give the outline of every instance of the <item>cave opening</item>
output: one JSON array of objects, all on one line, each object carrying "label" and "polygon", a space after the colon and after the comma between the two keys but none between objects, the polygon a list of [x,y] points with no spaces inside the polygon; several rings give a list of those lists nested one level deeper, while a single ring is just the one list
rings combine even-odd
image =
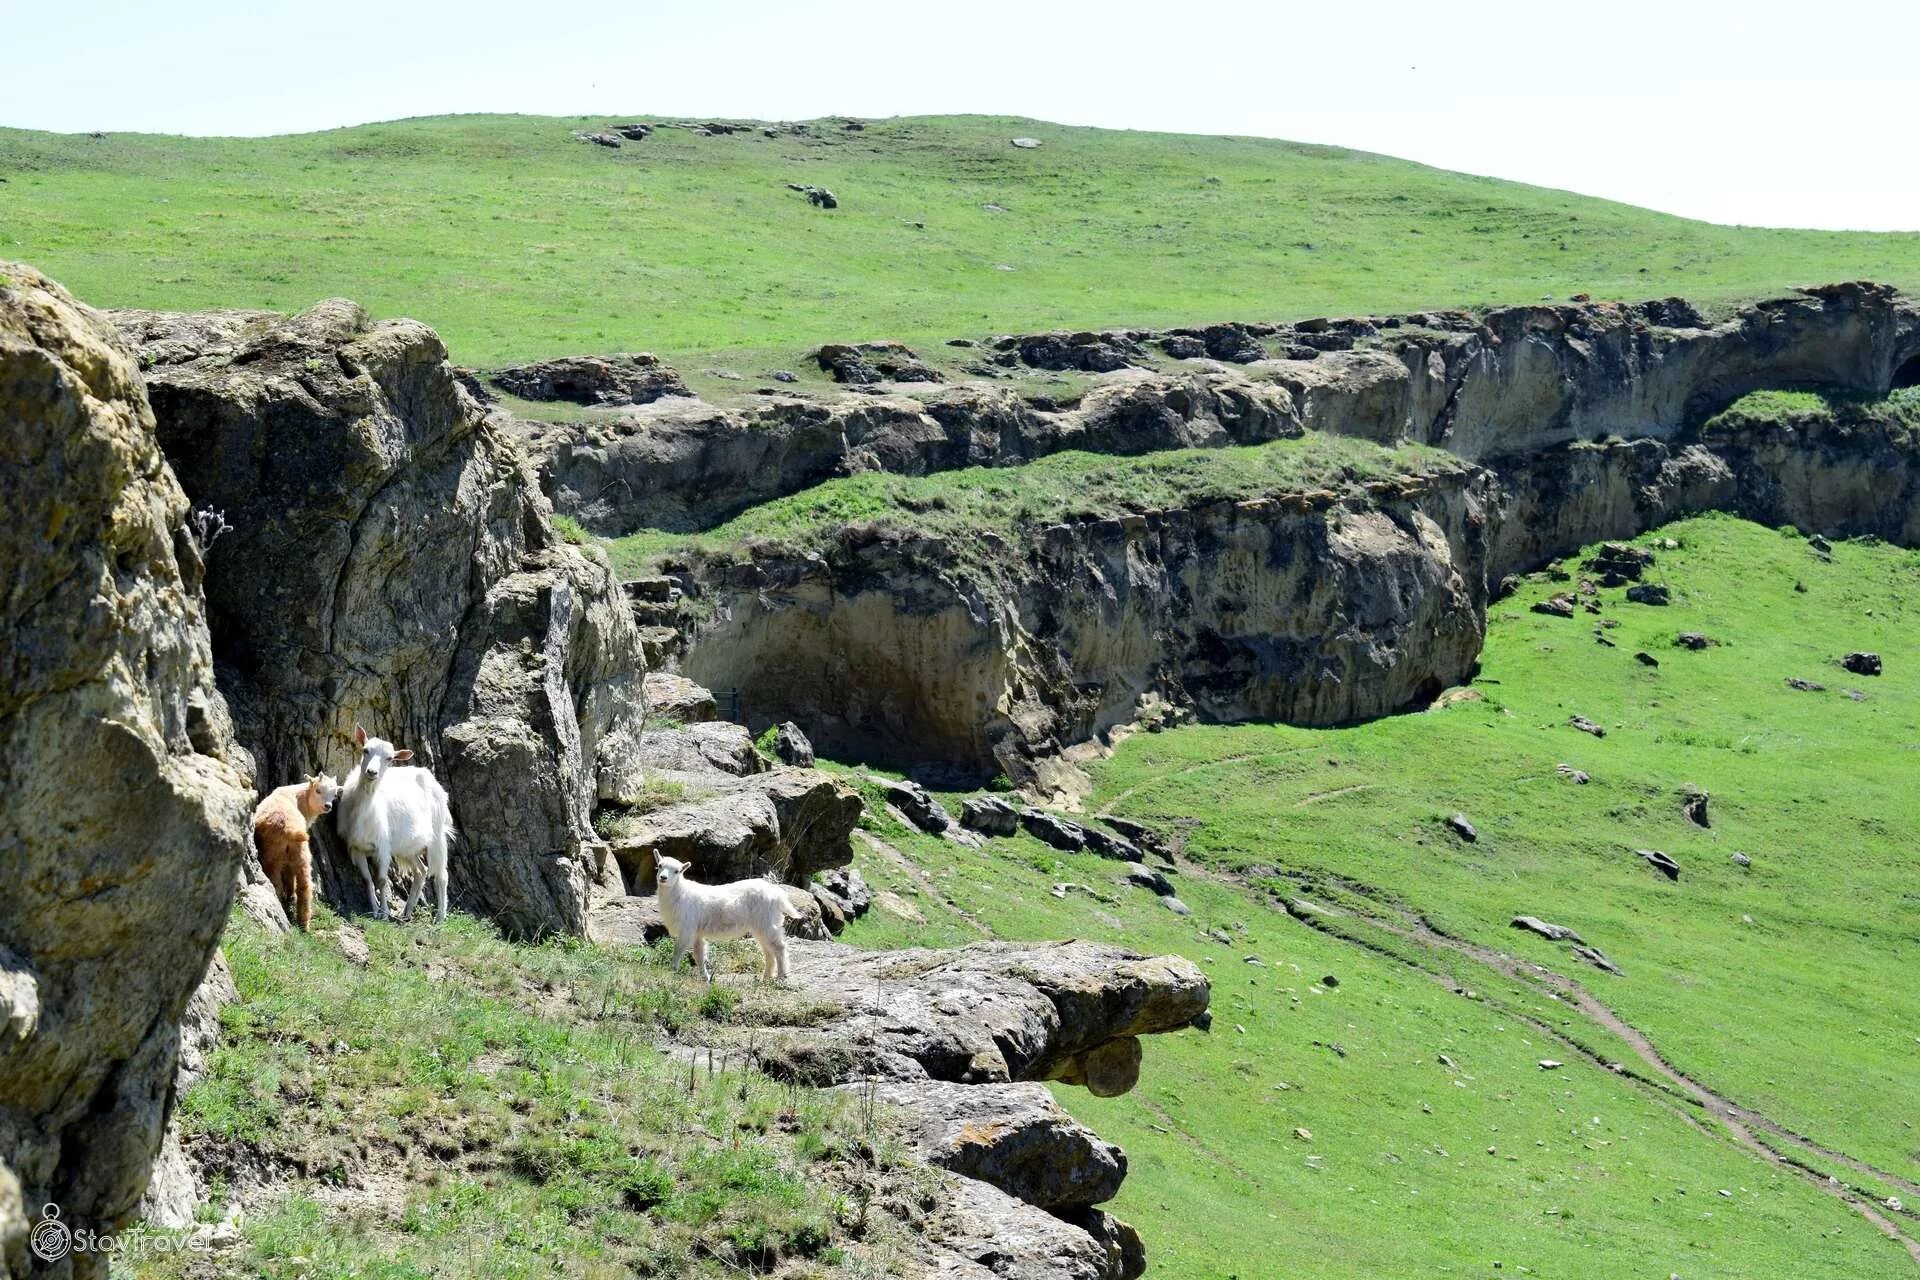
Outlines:
[{"label": "cave opening", "polygon": [[1896,389],[1920,386],[1920,354],[1914,354],[1896,369],[1891,382],[1891,388]]}]

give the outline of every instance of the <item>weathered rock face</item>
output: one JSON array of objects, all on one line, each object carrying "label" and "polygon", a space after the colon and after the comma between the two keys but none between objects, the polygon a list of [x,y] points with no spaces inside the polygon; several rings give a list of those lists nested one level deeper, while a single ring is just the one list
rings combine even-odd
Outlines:
[{"label": "weathered rock face", "polygon": [[860,1091],[891,1107],[899,1134],[913,1155],[952,1174],[945,1214],[920,1245],[927,1274],[1041,1280],[1132,1280],[1145,1270],[1145,1253],[1136,1231],[1096,1207],[1116,1195],[1126,1171],[1125,1154],[1068,1116],[1037,1081],[1076,1082],[1108,1095],[1127,1091],[1139,1076],[1143,1035],[1181,1030],[1204,1018],[1210,994],[1206,975],[1183,957],[1152,957],[1085,943],[1038,945],[987,943],[958,949],[868,953],[830,944],[793,944],[792,981],[821,1008],[818,1022],[769,1038],[757,1031],[751,1049],[774,1075]]},{"label": "weathered rock face", "polygon": [[688,400],[665,400],[611,422],[518,424],[555,506],[602,534],[619,535],[643,526],[682,531],[706,527],[753,505],[841,476],[871,470],[915,475],[968,466],[1010,465],[1072,448],[1130,455],[1160,449],[1265,441],[1300,434],[1299,419],[1287,390],[1213,368],[1174,376],[1129,369],[1094,390],[1069,411],[1040,411],[1008,389],[976,386],[954,387],[925,401],[905,396],[859,395],[824,403],[781,397],[732,411]]},{"label": "weathered rock face", "polygon": [[0,627],[7,636],[0,685],[0,1025],[0,1275],[105,1275],[106,1255],[85,1253],[42,1264],[27,1254],[24,1213],[53,1202],[70,1228],[112,1231],[129,1218],[144,1192],[172,1097],[181,1014],[211,959],[231,901],[252,796],[214,675],[201,591],[201,554],[188,527],[188,501],[161,454],[135,362],[107,322],[30,268],[0,262],[0,504],[10,517],[0,536]]},{"label": "weathered rock face", "polygon": [[508,394],[535,401],[566,401],[586,405],[642,405],[666,396],[691,396],[678,374],[650,353],[631,353],[606,357],[594,356],[566,357],[498,370],[492,376],[493,383]]},{"label": "weathered rock face", "polygon": [[[500,420],[461,389],[433,332],[411,321],[372,323],[354,303],[330,301],[292,318],[260,313],[118,313],[121,329],[139,347],[164,449],[194,503],[223,511],[232,528],[209,551],[206,588],[221,685],[266,786],[322,769],[346,775],[355,723],[413,750],[447,785],[460,838],[451,866],[455,898],[519,934],[584,931],[595,799],[625,797],[639,786],[632,750],[642,714],[640,637],[611,572],[554,534],[545,501]],[[323,822],[316,861],[321,888],[333,902],[364,909],[364,890]]]},{"label": "weathered rock face", "polygon": [[1464,468],[1382,491],[1364,505],[1315,497],[1231,503],[1046,528],[976,575],[958,571],[939,542],[849,536],[825,557],[766,558],[712,572],[713,618],[684,659],[688,674],[709,684],[740,688],[746,708],[803,720],[824,751],[976,780],[999,772],[1029,782],[1061,751],[1164,706],[1216,720],[1259,718],[1328,725],[1397,711],[1467,677],[1483,637],[1486,543],[1479,482]]}]

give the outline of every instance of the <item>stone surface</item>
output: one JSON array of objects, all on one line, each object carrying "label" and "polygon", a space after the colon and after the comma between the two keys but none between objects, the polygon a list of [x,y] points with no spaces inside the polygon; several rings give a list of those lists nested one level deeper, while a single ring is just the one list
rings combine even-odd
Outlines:
[{"label": "stone surface", "polygon": [[1520,915],[1513,918],[1510,926],[1535,933],[1551,941],[1570,941],[1580,944],[1584,942],[1577,932],[1564,926],[1547,922],[1531,915]]},{"label": "stone surface", "polygon": [[876,779],[881,783],[888,801],[906,817],[911,824],[930,834],[944,834],[953,824],[953,819],[941,803],[921,786],[909,780]]},{"label": "stone surface", "polygon": [[683,784],[687,799],[621,818],[610,841],[612,853],[628,885],[637,892],[650,891],[656,859],[663,854],[688,863],[692,878],[711,885],[765,875],[792,885],[804,885],[816,872],[846,865],[853,857],[849,839],[862,808],[858,794],[823,772],[783,767],[738,778],[713,772],[661,778]]},{"label": "stone surface", "polygon": [[[410,750],[447,787],[459,840],[450,864],[454,900],[522,936],[584,930],[595,803],[635,792],[641,780],[627,764],[641,722],[641,646],[627,605],[607,564],[566,543],[552,528],[549,508],[498,412],[479,405],[460,386],[433,331],[408,320],[373,322],[357,305],[336,299],[289,318],[265,313],[115,313],[122,333],[137,344],[166,454],[193,503],[222,511],[231,528],[207,554],[206,589],[221,690],[268,787],[314,772],[349,773],[355,724]],[[364,911],[366,892],[341,851],[331,820],[315,826],[316,885],[334,905]]]},{"label": "stone surface", "polygon": [[687,725],[715,720],[717,715],[716,699],[709,690],[680,675],[666,672],[650,671],[644,677],[643,685],[647,716],[650,722],[670,722]]},{"label": "stone surface", "polygon": [[1477,841],[1478,835],[1477,830],[1464,814],[1454,813],[1445,819],[1445,824],[1451,832],[1465,842],[1472,843]]},{"label": "stone surface", "polygon": [[[189,528],[189,499],[164,461],[135,360],[107,321],[29,267],[0,262],[0,510],[0,558],[8,577],[0,613],[0,865],[6,868],[0,899],[0,1272],[26,1273],[23,1209],[57,1202],[71,1228],[113,1232],[129,1220],[146,1189],[172,1101],[182,1014],[214,955],[243,858],[252,793],[216,681],[202,589],[202,552]],[[105,1256],[83,1253],[32,1275],[105,1275]]]},{"label": "stone surface", "polygon": [[690,723],[679,729],[650,729],[639,736],[629,763],[645,771],[699,772],[708,769],[739,776],[763,771],[767,766],[755,748],[752,736],[744,726],[722,721]]},{"label": "stone surface", "polygon": [[815,361],[822,370],[831,374],[836,382],[855,385],[865,385],[881,382],[941,382],[940,375],[925,365],[911,349],[898,342],[867,342],[856,344],[830,344],[820,347],[814,354]]},{"label": "stone surface", "polygon": [[1019,829],[1020,812],[1012,803],[995,796],[977,796],[963,802],[961,820],[963,826],[987,836],[998,837],[1010,836]]},{"label": "stone surface", "polygon": [[1679,865],[1671,856],[1662,851],[1643,849],[1634,852],[1670,880],[1678,880],[1680,873]]},{"label": "stone surface", "polygon": [[1868,676],[1878,676],[1882,674],[1882,661],[1879,653],[1853,652],[1845,655],[1841,660],[1842,667],[1851,673]]},{"label": "stone surface", "polygon": [[812,768],[816,762],[815,752],[809,739],[797,724],[787,721],[777,726],[773,743],[773,753],[780,762],[789,766]]},{"label": "stone surface", "polygon": [[1077,852],[1086,846],[1085,830],[1077,824],[1037,809],[1028,808],[1020,811],[1019,818],[1022,827],[1031,835],[1052,847],[1067,852]]},{"label": "stone surface", "polygon": [[1104,1141],[1066,1113],[1043,1084],[981,1085],[922,1081],[879,1085],[871,1092],[880,1103],[900,1108],[910,1149],[928,1163],[987,1183],[1033,1206],[1049,1209],[1095,1205],[1114,1198],[1126,1174],[1126,1157],[1119,1147]]},{"label": "stone surface", "polygon": [[594,406],[647,404],[664,396],[688,396],[692,394],[676,372],[650,353],[632,353],[619,355],[564,357],[495,371],[490,379],[500,390],[523,399],[537,401],[562,401]]}]

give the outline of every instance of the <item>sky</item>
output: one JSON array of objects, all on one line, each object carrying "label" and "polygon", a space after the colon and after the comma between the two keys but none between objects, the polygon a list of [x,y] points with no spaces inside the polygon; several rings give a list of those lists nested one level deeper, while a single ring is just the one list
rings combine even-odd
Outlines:
[{"label": "sky", "polygon": [[1920,5],[1913,0],[1683,0],[1350,2],[1115,0],[1098,3],[974,0],[948,5],[752,0],[595,3],[217,0],[0,0],[0,126],[258,136],[457,111],[804,119],[827,115],[1014,114],[1078,125],[1272,137],[1335,144],[1734,224],[1919,231]]}]

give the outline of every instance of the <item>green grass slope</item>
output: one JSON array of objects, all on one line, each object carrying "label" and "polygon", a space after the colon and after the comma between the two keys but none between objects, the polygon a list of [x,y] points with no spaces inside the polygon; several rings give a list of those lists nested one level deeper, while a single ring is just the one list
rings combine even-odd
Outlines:
[{"label": "green grass slope", "polygon": [[[1082,936],[1190,955],[1215,976],[1214,1030],[1153,1040],[1139,1090],[1106,1102],[1063,1088],[1062,1102],[1130,1151],[1131,1176],[1115,1209],[1141,1226],[1164,1273],[1198,1277],[1496,1275],[1749,1277],[1910,1276],[1907,1253],[1806,1176],[1765,1159],[1639,1055],[1620,1029],[1584,1016],[1529,964],[1577,980],[1677,1069],[1742,1106],[1762,1142],[1874,1199],[1903,1198],[1886,1216],[1915,1236],[1920,1139],[1920,989],[1904,978],[1920,957],[1913,832],[1920,823],[1920,555],[1875,544],[1839,543],[1827,563],[1799,536],[1709,516],[1649,536],[1675,604],[1649,608],[1602,591],[1613,649],[1594,642],[1595,617],[1548,618],[1526,606],[1567,586],[1544,575],[1493,608],[1478,699],[1343,730],[1203,725],[1134,736],[1096,768],[1093,805],[1187,833],[1178,891],[1195,913],[1180,919],[1098,857],[1061,855],[1023,835],[973,853],[875,819],[905,865],[863,848],[857,866],[928,919],[924,925],[878,909],[848,932],[860,944]],[[1523,912],[1577,929],[1626,972],[1617,978],[1508,923]],[[1852,648],[1882,652],[1887,674],[1858,678],[1833,664]],[[1709,829],[1681,815],[1687,785],[1711,792]],[[1683,868],[1670,883],[1633,853],[1665,849]],[[1281,908],[1301,898],[1327,910],[1311,929]],[[1703,631],[1719,643],[1698,653],[1673,646],[1678,631]],[[1467,845],[1442,826],[1458,810],[1480,831]],[[1574,713],[1606,726],[1603,740],[1566,726]],[[1788,675],[1825,684],[1821,693],[1788,688]],[[1563,761],[1591,775],[1583,786],[1557,772]],[[1763,1129],[1756,1115],[1818,1146]]]},{"label": "green grass slope", "polygon": [[[699,356],[786,364],[817,342],[889,336],[920,343],[985,331],[1424,309],[1566,296],[1740,298],[1813,281],[1870,276],[1920,286],[1920,236],[1734,229],[1358,152],[1268,140],[1107,131],[988,116],[876,120],[857,133],[820,121],[809,135],[699,137],[673,128],[612,151],[570,137],[605,118],[432,117],[272,139],[204,139],[115,133],[98,138],[0,129],[0,244],[99,306],[301,308],[324,296],[353,296],[381,316],[410,315],[437,326],[460,362],[490,365],[566,352],[650,348],[688,362]],[[812,209],[786,182],[827,185],[843,202],[831,213]],[[1019,134],[1043,141],[1034,151],[1009,146]]]}]

